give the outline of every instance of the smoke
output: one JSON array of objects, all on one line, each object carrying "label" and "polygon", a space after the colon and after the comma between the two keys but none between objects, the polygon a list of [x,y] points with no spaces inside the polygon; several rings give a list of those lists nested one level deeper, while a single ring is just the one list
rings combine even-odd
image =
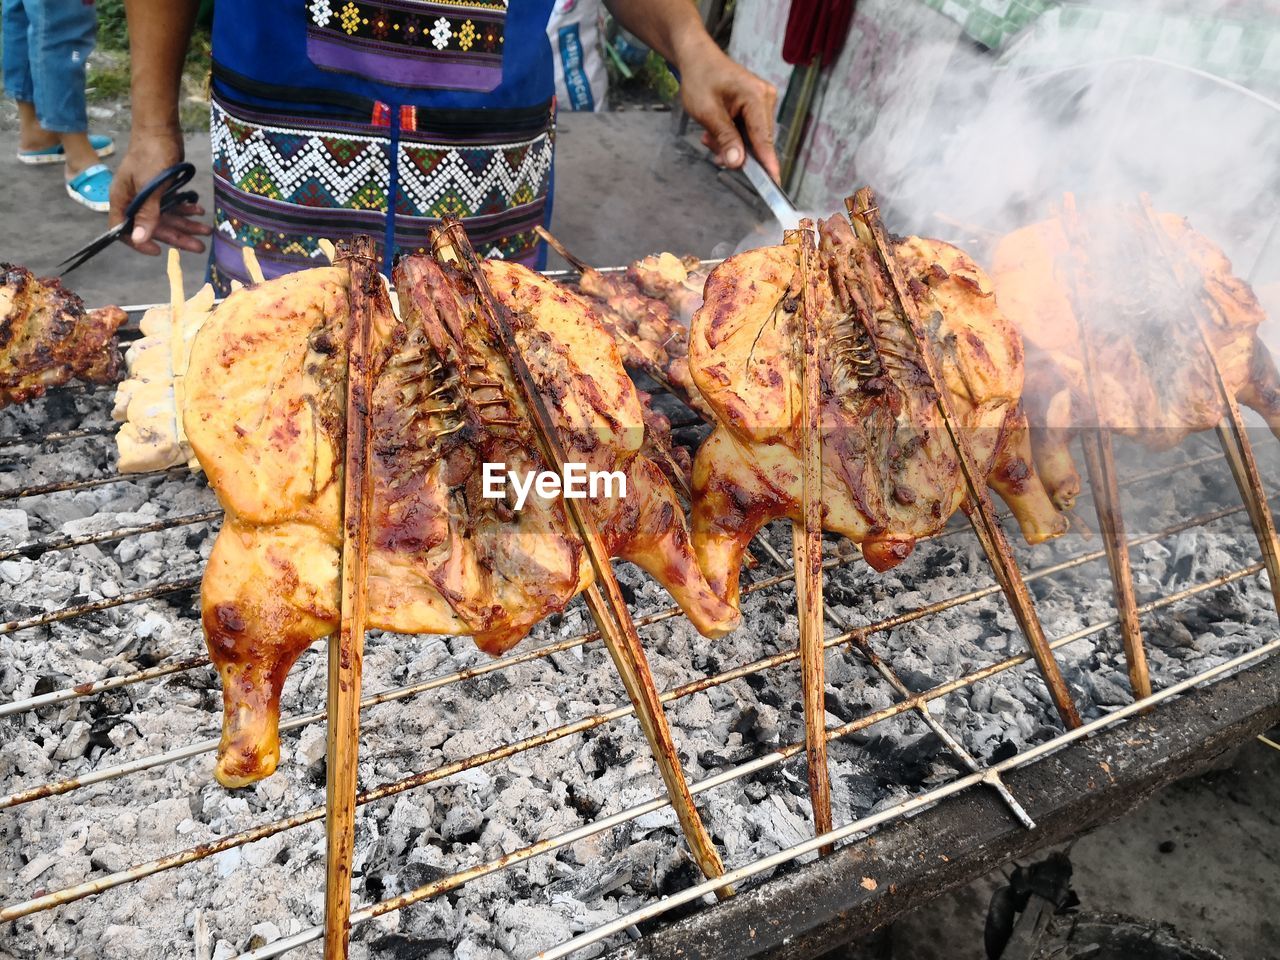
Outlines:
[{"label": "smoke", "polygon": [[[1280,99],[1280,74],[1273,62],[1280,47],[1275,5],[1265,0],[1062,3],[1052,7],[997,54],[968,41],[955,22],[918,4],[861,1],[847,48],[825,76],[800,160],[804,175],[792,192],[799,206],[830,212],[844,211],[844,198],[861,184],[875,188],[886,225],[897,233],[933,237],[955,243],[986,268],[1001,236],[1056,214],[1069,192],[1086,216],[1096,258],[1116,289],[1124,289],[1133,302],[1089,321],[1112,354],[1130,346],[1167,362],[1150,370],[1180,370],[1200,345],[1195,335],[1169,336],[1157,325],[1188,316],[1166,267],[1142,262],[1151,249],[1136,253],[1126,217],[1087,215],[1136,205],[1146,193],[1156,210],[1178,213],[1226,253],[1237,275],[1250,282],[1272,319],[1261,330],[1262,339],[1280,347]],[[1165,376],[1150,385],[1161,401],[1149,427],[1157,429],[1176,419]],[[1216,409],[1216,392],[1208,387],[1176,399],[1188,407]],[[1127,440],[1118,444],[1118,455],[1138,466],[1152,454]],[[1146,512],[1133,508],[1132,529],[1140,529]]]},{"label": "smoke", "polygon": [[[833,172],[802,183],[799,198],[807,206],[839,210],[850,187],[865,183],[877,188],[893,229],[951,240],[980,256],[992,238],[1051,214],[1068,190],[1086,201],[1132,202],[1145,191],[1158,209],[1176,211],[1226,250],[1240,274],[1257,282],[1280,281],[1280,104],[1238,84],[1158,57],[1118,54],[1126,45],[1105,28],[1071,34],[1069,53],[1061,36],[1066,15],[1051,12],[999,56],[965,42],[894,33],[859,22],[849,44],[879,44],[878,51],[852,50],[836,67],[858,76],[831,76],[820,112],[853,122],[833,145],[822,143],[824,130],[815,130],[809,157]],[[1185,5],[1167,2],[1134,5],[1160,33],[1152,49],[1173,55],[1173,24],[1199,28],[1216,18],[1245,30],[1263,19],[1249,20],[1249,3],[1197,4],[1192,18]],[[1246,76],[1248,44],[1241,43],[1212,66],[1225,76]],[[831,102],[835,96],[871,99],[876,109]],[[873,2],[865,16],[886,19]]]}]

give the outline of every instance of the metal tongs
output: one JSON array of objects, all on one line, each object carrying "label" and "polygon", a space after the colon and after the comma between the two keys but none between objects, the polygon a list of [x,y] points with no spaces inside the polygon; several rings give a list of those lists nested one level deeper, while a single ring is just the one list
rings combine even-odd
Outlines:
[{"label": "metal tongs", "polygon": [[799,225],[800,215],[795,206],[779,186],[770,176],[756,158],[748,151],[742,167],[742,172],[778,222],[786,229],[793,229]]},{"label": "metal tongs", "polygon": [[105,232],[72,254],[57,266],[65,268],[60,275],[65,276],[86,262],[126,234],[132,232],[136,216],[146,202],[163,187],[159,209],[163,213],[181,205],[198,202],[198,194],[193,190],[181,190],[194,176],[195,168],[191,163],[183,162],[167,168],[142,187],[126,208],[123,221]]}]

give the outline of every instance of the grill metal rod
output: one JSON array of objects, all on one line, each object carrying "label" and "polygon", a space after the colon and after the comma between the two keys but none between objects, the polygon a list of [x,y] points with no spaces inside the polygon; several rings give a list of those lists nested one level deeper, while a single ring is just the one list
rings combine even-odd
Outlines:
[{"label": "grill metal rod", "polygon": [[168,469],[77,480],[60,481],[20,488],[14,490],[0,491],[0,501],[12,500],[55,493],[85,490],[120,482],[133,482],[158,478],[180,478],[191,473],[187,466],[168,468]]},{"label": "grill metal rod", "polygon": [[101,532],[76,536],[56,535],[38,540],[27,541],[7,550],[0,551],[0,560],[54,550],[72,549],[77,547],[124,539],[150,532],[160,532],[188,525],[211,522],[221,519],[224,513],[221,509],[159,520],[146,524],[118,528]]},{"label": "grill metal rod", "polygon": [[113,436],[118,428],[118,424],[99,426],[73,430],[33,435],[17,435],[0,438],[0,448],[29,445],[39,445],[93,437]]},{"label": "grill metal rod", "polygon": [[139,601],[166,596],[199,588],[200,577],[189,577],[181,580],[152,586],[115,597],[92,602],[15,620],[0,623],[0,636],[73,618]]}]

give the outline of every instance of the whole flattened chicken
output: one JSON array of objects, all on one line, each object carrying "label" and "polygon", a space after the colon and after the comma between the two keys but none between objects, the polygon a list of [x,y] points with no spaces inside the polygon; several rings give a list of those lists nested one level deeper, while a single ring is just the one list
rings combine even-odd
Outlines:
[{"label": "whole flattened chicken", "polygon": [[[481,463],[494,461],[518,472],[546,470],[508,366],[492,340],[466,277],[428,257],[410,257],[395,272],[403,318],[396,318],[372,268],[361,263],[308,270],[233,293],[204,324],[192,349],[184,411],[186,434],[228,514],[204,574],[202,605],[207,644],[223,680],[225,713],[216,777],[226,786],[244,785],[272,773],[278,761],[279,696],[286,674],[303,648],[336,630],[339,619],[340,514],[346,351],[351,276],[376,285],[375,342],[381,344],[373,401],[373,497],[368,592],[370,626],[409,633],[471,634],[482,649],[497,655],[518,642],[539,619],[563,607],[591,582],[592,571],[560,501],[530,497],[522,510],[483,495]],[[719,636],[737,625],[737,613],[713,594],[697,567],[679,503],[660,469],[639,451],[645,434],[640,404],[611,341],[583,300],[519,265],[490,261],[483,266],[490,286],[512,315],[519,346],[559,428],[571,462],[626,474],[626,496],[586,500],[611,554],[634,562],[663,582],[702,633]]]},{"label": "whole flattened chicken", "polygon": [[[993,253],[992,273],[1003,309],[1022,334],[1027,346],[1027,384],[1024,396],[1031,423],[1032,448],[1037,469],[1056,504],[1069,508],[1082,487],[1069,447],[1073,432],[1092,423],[1080,342],[1080,319],[1085,311],[1094,345],[1094,391],[1099,425],[1135,439],[1151,450],[1168,449],[1192,433],[1213,428],[1222,417],[1219,389],[1192,310],[1169,270],[1150,222],[1139,208],[1111,207],[1080,212],[1081,242],[1074,249],[1058,216],[1031,225],[1004,236]],[[1240,402],[1260,412],[1275,435],[1280,436],[1280,378],[1272,356],[1257,334],[1265,315],[1249,286],[1234,274],[1225,253],[1176,214],[1160,213],[1156,216],[1171,248],[1202,283],[1201,306],[1227,384]]]},{"label": "whole flattened chicken", "polygon": [[[818,333],[823,472],[823,527],[858,541],[868,562],[880,571],[905,559],[917,539],[938,532],[967,495],[960,466],[935,403],[936,397],[865,227],[835,216],[819,224]],[[720,422],[695,456],[693,534],[701,565],[713,587],[736,605],[740,569],[746,544],[765,523],[777,517],[801,518],[800,389],[796,350],[799,311],[798,244],[760,248],[730,258],[711,272],[704,304],[693,320],[689,355],[693,377]],[[1066,531],[1066,519],[1053,507],[1030,463],[1025,420],[1019,404],[1022,381],[1022,350],[1017,334],[999,311],[986,276],[961,251],[944,243],[912,237],[898,242],[895,253],[936,348],[944,378],[988,484],[1011,505],[1028,542],[1037,543]]]}]

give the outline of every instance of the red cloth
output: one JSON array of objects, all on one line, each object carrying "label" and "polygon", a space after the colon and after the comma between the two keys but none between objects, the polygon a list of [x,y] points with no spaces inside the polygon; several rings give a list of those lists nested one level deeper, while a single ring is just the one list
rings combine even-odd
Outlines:
[{"label": "red cloth", "polygon": [[820,57],[822,66],[829,66],[843,47],[854,14],[855,0],[791,0],[782,53],[784,61],[793,65],[809,65],[815,57]]}]

